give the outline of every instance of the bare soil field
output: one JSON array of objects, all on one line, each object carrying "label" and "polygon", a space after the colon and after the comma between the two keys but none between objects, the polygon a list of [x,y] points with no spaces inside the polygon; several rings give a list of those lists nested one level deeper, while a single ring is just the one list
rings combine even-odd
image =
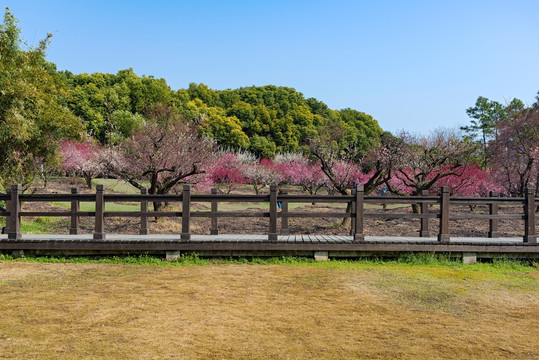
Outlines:
[{"label": "bare soil field", "polygon": [[[411,206],[389,206],[385,210],[380,206],[368,206],[365,211],[374,213],[387,214],[386,218],[365,218],[365,234],[375,236],[418,236],[420,224],[418,219],[398,219],[391,216],[392,213],[408,213],[412,211]],[[319,234],[348,235],[351,227],[341,225],[342,218],[290,218],[289,223],[290,234]],[[244,218],[219,218],[219,229],[222,234],[265,234],[268,230],[268,218]],[[452,236],[462,237],[487,236],[489,229],[488,220],[459,219],[450,221],[450,231]],[[116,233],[137,234],[140,227],[140,220],[136,218],[106,218],[105,223],[107,232]],[[52,180],[45,189],[37,189],[41,193],[68,193],[70,187],[79,187],[83,193],[91,193],[96,192],[85,187],[82,181],[75,179]],[[151,218],[149,226],[151,233],[181,233],[181,218],[160,218],[156,220]],[[500,236],[523,236],[524,224],[522,220],[500,220],[499,225]],[[324,211],[345,213],[344,205],[338,207],[334,204],[291,204],[295,211],[310,212],[317,212]],[[191,226],[192,234],[209,234],[210,220],[206,218],[193,218]],[[229,204],[233,211],[248,212],[264,210],[268,212],[268,204],[251,203],[242,205],[234,204]],[[46,203],[26,203],[23,209],[29,211],[59,211],[66,210]],[[489,209],[485,206],[478,206],[473,209],[467,206],[452,207],[452,213],[486,213]],[[59,223],[51,223],[47,231],[51,233],[68,233],[68,219],[64,218]],[[93,233],[94,218],[82,217],[81,222],[81,233]],[[499,214],[508,213],[522,213],[522,207],[500,206]],[[438,223],[437,219],[430,219],[429,225],[432,236],[436,236],[438,229]],[[192,203],[193,209],[200,211],[209,210],[209,203]],[[255,192],[250,187],[238,188],[234,193],[251,194]],[[168,210],[181,209],[181,204],[171,204]],[[290,193],[302,193],[297,189],[291,188]],[[436,212],[438,208],[432,208],[430,212]],[[107,189],[107,193],[115,191]]]},{"label": "bare soil field", "polygon": [[360,359],[539,359],[539,271],[477,271],[477,266],[459,268],[389,264],[337,264],[292,266],[274,265],[222,265],[162,267],[134,265],[78,264],[54,264],[11,262],[0,262],[0,359]]}]

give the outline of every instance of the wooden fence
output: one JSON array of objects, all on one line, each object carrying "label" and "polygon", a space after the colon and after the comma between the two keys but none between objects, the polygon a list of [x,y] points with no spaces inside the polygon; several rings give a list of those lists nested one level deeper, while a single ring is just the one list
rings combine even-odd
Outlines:
[{"label": "wooden fence", "polygon": [[[0,216],[6,216],[8,240],[21,240],[20,216],[46,216],[67,217],[71,219],[69,234],[79,234],[79,217],[95,217],[94,240],[106,240],[104,221],[106,217],[137,217],[141,219],[140,234],[149,234],[148,219],[152,217],[181,217],[182,221],[181,241],[188,242],[191,238],[191,218],[211,218],[210,234],[219,235],[218,225],[220,218],[233,217],[260,217],[269,218],[267,238],[269,242],[276,242],[279,234],[289,234],[288,218],[316,218],[333,217],[338,218],[351,217],[351,234],[356,244],[365,241],[364,221],[366,217],[420,219],[419,237],[429,237],[433,235],[429,228],[429,219],[439,219],[437,239],[440,244],[448,244],[450,239],[449,226],[450,219],[481,219],[488,220],[490,225],[487,237],[494,238],[499,237],[498,220],[524,220],[523,243],[537,244],[536,219],[535,210],[539,200],[535,198],[532,189],[528,190],[525,197],[519,198],[500,197],[497,193],[491,192],[489,197],[450,197],[449,187],[444,187],[439,196],[427,196],[426,191],[420,196],[365,196],[362,185],[349,196],[317,195],[291,195],[285,190],[279,193],[276,186],[271,186],[269,195],[247,195],[217,194],[217,189],[212,189],[211,194],[192,194],[190,185],[184,185],[182,194],[150,195],[145,191],[137,195],[114,194],[106,194],[104,185],[97,185],[95,194],[80,194],[77,189],[72,189],[70,194],[21,194],[21,185],[12,185],[7,194],[0,194],[0,201],[6,201],[6,211],[0,211]],[[288,203],[333,203],[350,204],[352,210],[346,213],[340,212],[305,212],[289,211]],[[373,213],[365,212],[365,204],[418,204],[420,211],[416,213]],[[238,203],[253,202],[269,202],[269,211],[254,211],[250,212],[232,211],[219,211],[220,202],[234,202]],[[71,202],[71,209],[67,211],[21,211],[21,202]],[[488,205],[489,214],[454,214],[450,212],[451,205],[467,206]],[[140,211],[105,211],[106,202],[140,202]],[[149,202],[178,202],[182,204],[182,211],[148,211]],[[500,205],[521,205],[524,212],[515,214],[501,214],[497,211]],[[191,202],[201,202],[210,203],[211,211],[193,211]],[[80,202],[95,202],[95,211],[80,211]],[[434,205],[439,205],[439,210],[433,212],[428,209]],[[278,218],[282,228],[278,229]],[[280,202],[281,211],[277,210]]]}]

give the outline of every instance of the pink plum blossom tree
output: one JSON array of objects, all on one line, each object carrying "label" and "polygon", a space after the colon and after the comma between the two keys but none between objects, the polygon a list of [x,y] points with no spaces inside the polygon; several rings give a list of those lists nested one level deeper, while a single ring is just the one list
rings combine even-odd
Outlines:
[{"label": "pink plum blossom tree", "polygon": [[252,160],[248,162],[243,164],[241,168],[242,174],[247,181],[247,182],[251,184],[257,196],[263,188],[269,185],[273,184],[277,185],[281,183],[281,176],[276,170],[271,160],[266,159],[262,159],[258,162],[253,162]]},{"label": "pink plum blossom tree", "polygon": [[281,176],[281,182],[293,185],[300,186],[305,191],[312,195],[316,195],[321,188],[327,186],[327,180],[325,175],[322,171],[319,163],[311,161],[301,154],[293,153],[288,154],[278,154],[275,158],[273,162],[275,169]]},{"label": "pink plum blossom tree", "polygon": [[90,140],[82,141],[65,140],[65,141],[60,142],[60,152],[64,161],[60,168],[68,173],[73,173],[84,178],[89,189],[92,187],[92,179],[98,176],[102,172],[104,168],[98,158],[98,155],[101,149],[96,143]]},{"label": "pink plum blossom tree", "polygon": [[[208,138],[199,135],[195,127],[176,117],[171,112],[164,110],[151,117],[143,129],[137,131],[125,141],[115,147],[109,147],[101,154],[100,159],[107,171],[124,180],[140,190],[149,184],[148,194],[165,194],[169,192],[180,182],[196,183],[204,179],[203,175],[213,160],[213,141]],[[162,207],[162,203],[156,202],[153,207],[157,211]]]}]

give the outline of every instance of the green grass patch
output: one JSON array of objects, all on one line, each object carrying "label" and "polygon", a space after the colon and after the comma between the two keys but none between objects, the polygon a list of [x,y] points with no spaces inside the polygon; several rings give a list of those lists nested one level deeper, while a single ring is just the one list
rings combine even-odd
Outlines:
[{"label": "green grass patch", "polygon": [[[19,258],[14,258],[8,254],[0,254],[0,261],[11,261],[57,263],[99,263],[133,265],[170,266],[195,265],[230,264],[268,265],[311,266],[344,269],[366,268],[374,267],[399,268],[405,271],[429,273],[428,268],[445,269],[437,275],[441,277],[451,275],[451,270],[464,270],[477,273],[510,274],[517,272],[530,272],[538,270],[539,264],[535,262],[508,259],[494,260],[490,262],[480,262],[474,265],[463,265],[459,258],[451,258],[445,255],[428,254],[412,256],[406,255],[395,259],[365,258],[351,260],[335,259],[324,262],[316,262],[313,258],[285,256],[281,257],[240,257],[218,258],[201,258],[196,254],[182,254],[178,261],[172,262],[165,261],[163,257],[148,255],[102,256],[89,257],[85,256],[62,257],[56,256],[34,256],[30,255]],[[52,223],[52,219],[48,219],[43,222],[47,224]]]},{"label": "green grass patch", "polygon": [[21,224],[21,232],[23,233],[44,234],[51,233],[51,229],[55,229],[61,227],[69,227],[70,221],[57,217],[37,217],[30,221],[22,219]]},{"label": "green grass patch", "polygon": [[[92,179],[92,185],[94,189],[97,184],[101,184],[105,185],[105,190],[111,190],[118,193],[131,194],[140,194],[140,190],[128,183],[122,180],[116,179]],[[149,181],[145,185],[149,186]]]},{"label": "green grass patch", "polygon": [[[105,202],[105,211],[120,211],[133,212],[140,211],[140,204],[136,203],[117,203]],[[79,209],[80,207],[80,211],[91,212],[95,211],[95,203],[87,202],[80,202]],[[59,207],[65,209],[71,209],[71,204],[68,202],[51,202],[51,205]]]}]

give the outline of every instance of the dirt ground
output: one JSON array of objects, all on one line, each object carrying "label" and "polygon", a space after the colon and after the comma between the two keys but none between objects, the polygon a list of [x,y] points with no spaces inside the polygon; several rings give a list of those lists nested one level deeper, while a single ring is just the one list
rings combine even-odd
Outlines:
[{"label": "dirt ground", "polygon": [[361,359],[539,359],[539,295],[539,273],[491,273],[472,270],[414,266],[365,265],[346,269],[316,266],[222,265],[163,267],[93,264],[52,264],[0,262],[0,359]]},{"label": "dirt ground", "polygon": [[[420,228],[420,223],[418,219],[397,219],[392,217],[391,213],[408,213],[412,212],[411,206],[404,206],[385,210],[380,206],[366,208],[366,212],[388,214],[386,218],[365,218],[365,235],[380,236],[417,236]],[[341,218],[290,218],[289,223],[290,234],[318,234],[349,235],[351,226],[341,226]],[[223,234],[265,234],[268,230],[269,222],[267,218],[237,218],[219,218],[219,231]],[[450,228],[451,236],[460,237],[487,236],[489,229],[489,220],[477,220],[463,219],[450,221]],[[106,218],[105,223],[107,232],[114,233],[137,234],[140,228],[140,220],[136,218]],[[161,218],[157,220],[151,218],[149,226],[151,233],[181,233],[181,218]],[[38,192],[57,193],[67,193],[69,188],[76,186],[80,188],[82,192],[91,193],[96,191],[85,188],[84,183],[75,179],[52,180],[46,189],[39,189]],[[524,224],[523,220],[500,220],[499,225],[500,236],[523,236]],[[293,211],[312,212],[328,211],[344,213],[344,209],[339,209],[326,204],[306,204]],[[209,234],[210,220],[206,218],[192,218],[191,230],[192,234]],[[27,203],[23,209],[36,211],[47,210],[59,211],[63,209],[45,203]],[[472,210],[467,206],[461,207],[452,207],[451,212],[461,214],[472,213],[487,213],[489,208],[478,206]],[[93,233],[94,225],[93,218],[83,218],[81,220],[81,233]],[[49,231],[53,233],[68,233],[68,218],[63,218],[61,226],[51,225]],[[238,211],[246,212],[259,211],[269,211],[263,205],[254,203]],[[522,213],[522,207],[500,206],[500,213]],[[429,223],[431,236],[436,236],[438,229],[438,220],[430,218]],[[209,210],[209,203],[192,203],[193,208],[200,211]],[[238,189],[235,193],[255,193],[249,188]],[[302,193],[296,189],[290,189],[290,193]],[[438,209],[431,209],[435,213]]]}]

